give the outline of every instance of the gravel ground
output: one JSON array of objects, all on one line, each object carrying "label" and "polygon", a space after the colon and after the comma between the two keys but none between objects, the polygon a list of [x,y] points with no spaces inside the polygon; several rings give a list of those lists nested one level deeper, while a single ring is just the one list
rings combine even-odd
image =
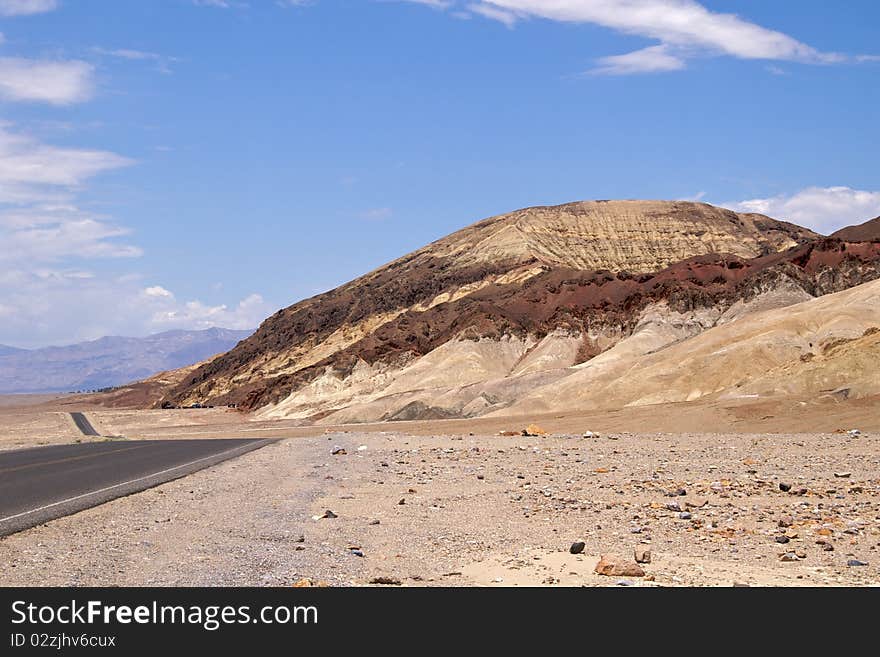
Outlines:
[{"label": "gravel ground", "polygon": [[[362,585],[377,580],[412,585],[635,585],[868,585],[880,583],[880,436],[869,434],[614,434],[599,437],[411,436],[402,434],[345,432],[284,440],[180,480],[0,539],[0,585],[290,585],[304,579],[336,585]],[[651,562],[642,565],[647,577],[598,575],[592,571],[600,555],[614,555],[631,567],[635,548],[651,550]],[[583,554],[570,555],[569,548],[576,540],[584,543]]]}]

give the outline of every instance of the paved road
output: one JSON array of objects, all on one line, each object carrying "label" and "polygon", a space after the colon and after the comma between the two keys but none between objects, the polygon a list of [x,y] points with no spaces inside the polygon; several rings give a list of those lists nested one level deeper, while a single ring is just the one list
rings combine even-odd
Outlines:
[{"label": "paved road", "polygon": [[50,446],[4,452],[0,452],[0,536],[5,535],[169,481],[269,444],[273,440],[207,439],[203,440],[166,440],[122,441]]},{"label": "paved road", "polygon": [[72,412],[70,414],[77,427],[84,435],[91,436],[99,436],[99,434],[87,418],[83,412]]}]

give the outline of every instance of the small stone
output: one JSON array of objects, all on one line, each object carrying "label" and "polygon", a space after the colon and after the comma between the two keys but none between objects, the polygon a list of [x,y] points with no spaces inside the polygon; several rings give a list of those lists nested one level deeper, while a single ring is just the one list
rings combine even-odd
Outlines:
[{"label": "small stone", "polygon": [[839,478],[847,478],[851,477],[851,473],[849,472],[841,472],[837,473],[834,473],[834,477]]},{"label": "small stone", "polygon": [[684,511],[686,512],[681,512],[679,515],[679,519],[685,520],[689,520],[692,518],[692,514],[690,512]]},{"label": "small stone", "polygon": [[405,505],[406,501],[405,498],[401,498],[398,503],[398,505]]},{"label": "small stone", "polygon": [[369,584],[379,585],[401,586],[401,580],[393,577],[385,576],[379,576],[371,579]]},{"label": "small stone", "polygon": [[322,518],[330,519],[334,519],[338,517],[338,515],[333,512],[334,511],[327,509],[321,517]]},{"label": "small stone", "polygon": [[619,577],[644,577],[646,573],[638,564],[628,562],[616,556],[610,555],[603,555],[595,568],[595,572],[600,575]]},{"label": "small stone", "polygon": [[480,474],[481,475],[477,475],[477,479],[479,480],[483,480],[485,479],[484,475]]},{"label": "small stone", "polygon": [[781,544],[785,544],[789,543],[791,539],[787,536],[783,535],[780,535],[775,537],[776,542]]},{"label": "small stone", "polygon": [[521,431],[523,436],[532,437],[543,436],[547,435],[547,431],[535,424],[531,424]]},{"label": "small stone", "polygon": [[791,515],[783,515],[778,521],[778,526],[783,528],[787,528],[792,526],[794,521]]},{"label": "small stone", "polygon": [[751,586],[747,583],[741,582],[734,582],[733,585],[734,588],[738,588],[742,587],[743,588],[747,588]]},{"label": "small stone", "polygon": [[846,432],[849,436],[853,436],[853,437],[861,435],[861,431],[858,429],[852,429]]},{"label": "small stone", "polygon": [[779,485],[779,489],[783,492],[789,492],[792,488],[791,484],[780,482]]},{"label": "small stone", "polygon": [[600,434],[596,432],[591,431],[587,431],[583,433],[583,438],[587,439],[598,438],[600,437]]},{"label": "small stone", "polygon": [[793,552],[788,552],[781,555],[780,561],[785,562],[794,562],[798,561],[797,555]]},{"label": "small stone", "polygon": [[680,512],[684,511],[684,509],[680,503],[676,501],[676,502],[667,503],[666,508],[671,511]]},{"label": "small stone", "polygon": [[350,552],[353,555],[359,557],[365,557],[365,555],[363,551],[359,549],[351,549]]},{"label": "small stone", "polygon": [[617,586],[621,586],[625,587],[634,585],[632,584],[634,583],[628,580],[618,580],[616,583]]},{"label": "small stone", "polygon": [[634,551],[634,558],[637,563],[642,564],[647,564],[651,563],[652,554],[650,550],[645,548],[637,547]]},{"label": "small stone", "polygon": [[851,559],[847,561],[847,567],[861,567],[868,566],[868,563],[857,559]]},{"label": "small stone", "polygon": [[313,587],[314,585],[313,581],[308,578],[301,578],[291,586],[297,588],[304,588]]},{"label": "small stone", "polygon": [[348,453],[347,452],[343,447],[337,446],[332,449],[331,454],[334,455],[345,455]]},{"label": "small stone", "polygon": [[585,543],[580,541],[572,543],[569,550],[571,554],[582,554],[585,548]]},{"label": "small stone", "polygon": [[380,520],[376,519],[371,521],[370,521],[369,525],[378,525],[380,524]]}]

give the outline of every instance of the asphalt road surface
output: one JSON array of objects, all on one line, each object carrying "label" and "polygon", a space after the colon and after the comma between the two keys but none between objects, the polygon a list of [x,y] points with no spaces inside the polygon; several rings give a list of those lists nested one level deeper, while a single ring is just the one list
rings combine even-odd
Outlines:
[{"label": "asphalt road surface", "polygon": [[219,439],[201,440],[148,440],[59,445],[0,452],[0,537],[175,479],[269,444],[273,440]]},{"label": "asphalt road surface", "polygon": [[77,427],[84,435],[91,436],[96,436],[100,435],[92,425],[85,415],[80,412],[69,413]]}]

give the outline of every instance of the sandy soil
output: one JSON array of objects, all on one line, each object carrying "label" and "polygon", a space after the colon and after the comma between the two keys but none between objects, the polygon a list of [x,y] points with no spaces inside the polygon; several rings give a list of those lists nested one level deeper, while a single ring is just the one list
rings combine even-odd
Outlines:
[{"label": "sandy soil", "polygon": [[[413,435],[396,430],[335,432],[289,439],[174,482],[0,539],[0,585],[290,585],[304,578],[336,585],[367,585],[378,578],[406,585],[636,585],[863,585],[880,583],[880,435],[866,430],[859,436],[834,433],[618,433],[589,438],[579,435],[535,437],[457,434],[443,423],[441,435]],[[601,576],[592,572],[599,555],[615,554],[631,565],[635,548],[650,549],[652,562],[642,565],[648,577]],[[136,425],[135,416],[101,416],[101,422]],[[149,435],[158,418],[142,414],[140,431]],[[568,553],[574,541],[585,542],[583,555]],[[237,415],[204,412],[214,422]],[[848,566],[853,559],[869,565]]]}]

